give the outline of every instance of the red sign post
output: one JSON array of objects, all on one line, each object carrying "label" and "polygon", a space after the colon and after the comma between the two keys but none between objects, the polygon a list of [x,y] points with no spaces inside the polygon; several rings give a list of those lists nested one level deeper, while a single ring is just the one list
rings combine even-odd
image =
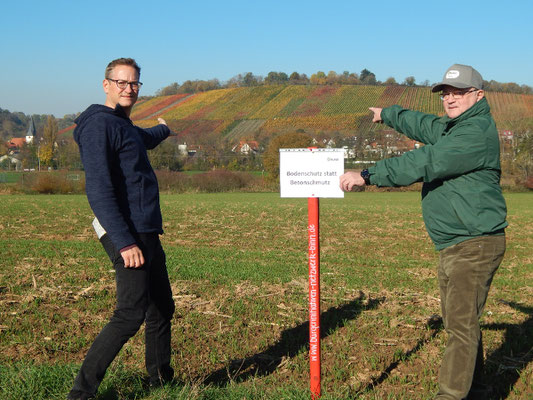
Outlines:
[{"label": "red sign post", "polygon": [[280,149],[280,191],[281,197],[308,198],[308,256],[309,278],[309,345],[310,367],[310,387],[312,400],[318,399],[321,395],[321,362],[320,339],[320,271],[319,230],[319,197],[336,198],[343,198],[344,194],[339,185],[339,178],[344,172],[344,149],[331,149],[303,148],[301,149]]},{"label": "red sign post", "polygon": [[310,383],[311,397],[313,400],[318,399],[321,395],[320,332],[320,268],[319,231],[319,198],[308,198],[308,254],[309,276],[309,345],[310,367]]}]

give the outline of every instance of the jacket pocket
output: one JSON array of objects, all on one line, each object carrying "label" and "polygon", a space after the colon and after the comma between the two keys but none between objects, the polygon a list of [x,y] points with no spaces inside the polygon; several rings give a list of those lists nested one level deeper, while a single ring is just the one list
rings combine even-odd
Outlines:
[{"label": "jacket pocket", "polygon": [[480,207],[480,197],[478,193],[470,192],[466,192],[461,195],[453,195],[450,200],[453,208],[458,219],[468,232],[471,235],[478,235],[482,233],[481,228],[481,220],[479,215]]}]

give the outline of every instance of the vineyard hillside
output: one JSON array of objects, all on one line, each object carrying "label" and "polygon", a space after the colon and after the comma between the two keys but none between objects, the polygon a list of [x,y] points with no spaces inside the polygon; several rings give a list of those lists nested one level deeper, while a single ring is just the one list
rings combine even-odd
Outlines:
[{"label": "vineyard hillside", "polygon": [[[369,106],[385,107],[395,104],[418,111],[442,115],[443,111],[439,96],[426,87],[345,85],[329,86],[266,85],[264,86],[221,89],[198,93],[155,97],[144,101],[134,107],[131,118],[138,126],[147,127],[157,124],[157,117],[163,117],[180,140],[191,144],[216,139],[223,139],[232,142],[242,139],[253,140],[259,139],[267,141],[276,134],[300,130],[313,135],[318,134],[338,133],[348,136],[366,132],[376,132],[384,129],[383,125],[372,124]],[[527,95],[497,92],[485,92],[500,131],[510,129],[514,121],[533,116],[533,95]]]}]

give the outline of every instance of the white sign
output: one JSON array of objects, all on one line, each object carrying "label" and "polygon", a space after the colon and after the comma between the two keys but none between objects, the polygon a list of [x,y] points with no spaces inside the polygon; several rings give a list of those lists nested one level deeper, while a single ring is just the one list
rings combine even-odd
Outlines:
[{"label": "white sign", "polygon": [[344,149],[316,149],[301,148],[297,149],[280,149],[280,185],[281,197],[296,198],[322,197],[333,198],[343,198],[344,194],[339,185],[339,178],[344,172]]}]

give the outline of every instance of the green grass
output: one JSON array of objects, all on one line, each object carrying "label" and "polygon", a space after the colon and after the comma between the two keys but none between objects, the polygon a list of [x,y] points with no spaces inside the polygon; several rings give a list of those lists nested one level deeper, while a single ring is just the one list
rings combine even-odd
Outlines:
[{"label": "green grass", "polygon": [[14,183],[18,182],[21,174],[17,172],[0,172],[0,183]]},{"label": "green grass", "polygon": [[[161,195],[165,234],[162,238],[177,309],[173,323],[172,358],[178,380],[177,384],[150,392],[145,385],[142,331],[129,341],[112,365],[100,389],[98,399],[308,399],[307,312],[307,201],[303,199],[282,199],[275,193]],[[348,193],[344,199],[321,199],[320,204],[323,399],[431,399],[437,389],[438,368],[447,337],[440,326],[427,326],[427,319],[440,312],[436,276],[437,256],[423,226],[418,192],[382,193]],[[110,316],[114,306],[114,273],[90,226],[93,215],[85,197],[80,195],[0,195],[0,399],[63,399],[91,342]],[[533,195],[529,193],[505,194],[509,210],[508,247],[504,262],[496,275],[482,320],[489,377],[501,399],[524,399],[531,390],[532,306]]]}]

